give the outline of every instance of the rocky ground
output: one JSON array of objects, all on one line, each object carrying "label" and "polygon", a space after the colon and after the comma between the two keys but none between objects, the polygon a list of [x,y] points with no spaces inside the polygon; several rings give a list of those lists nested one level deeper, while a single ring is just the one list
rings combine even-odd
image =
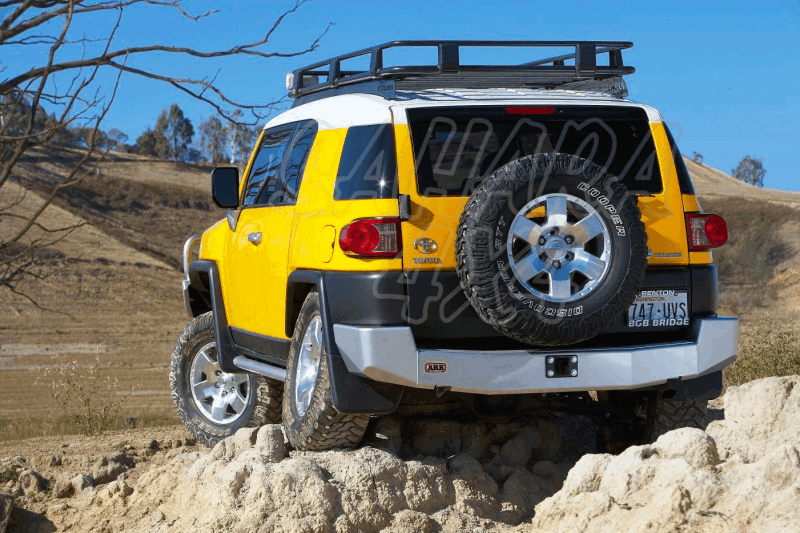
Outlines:
[{"label": "rocky ground", "polygon": [[618,456],[594,453],[594,427],[587,419],[557,416],[500,424],[424,419],[385,418],[377,423],[360,449],[347,451],[301,452],[289,450],[279,426],[242,430],[210,450],[195,445],[179,428],[113,433],[98,439],[68,438],[12,443],[0,449],[0,472],[3,476],[1,509],[13,503],[13,511],[2,515],[10,532],[84,531],[89,532],[326,532],[543,531],[641,532],[797,532],[800,525],[800,376],[764,379],[729,389],[721,401],[725,419],[712,421],[706,430],[686,429],[670,432],[651,445],[630,447]]}]

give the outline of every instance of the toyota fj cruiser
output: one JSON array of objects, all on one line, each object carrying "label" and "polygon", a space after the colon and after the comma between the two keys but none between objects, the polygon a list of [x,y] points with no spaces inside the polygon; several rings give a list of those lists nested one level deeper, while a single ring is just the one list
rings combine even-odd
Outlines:
[{"label": "toyota fj cruiser", "polygon": [[[185,306],[193,320],[179,338],[171,359],[170,382],[173,399],[183,423],[201,441],[212,444],[242,427],[281,422],[293,447],[304,450],[358,445],[372,417],[412,408],[460,408],[480,416],[513,416],[525,409],[572,409],[609,422],[630,442],[651,440],[669,429],[703,423],[707,401],[721,394],[723,369],[736,359],[738,319],[716,315],[717,277],[710,250],[728,239],[724,219],[701,211],[686,166],[664,121],[656,109],[628,100],[624,76],[635,72],[621,60],[629,42],[399,41],[337,57],[289,73],[286,84],[295,105],[266,124],[240,181],[237,168],[216,168],[211,175],[212,197],[228,216],[184,246]],[[504,57],[506,51],[528,50],[533,57],[521,64],[469,64],[467,56]],[[433,51],[431,64],[405,66],[390,58],[409,51]]]}]

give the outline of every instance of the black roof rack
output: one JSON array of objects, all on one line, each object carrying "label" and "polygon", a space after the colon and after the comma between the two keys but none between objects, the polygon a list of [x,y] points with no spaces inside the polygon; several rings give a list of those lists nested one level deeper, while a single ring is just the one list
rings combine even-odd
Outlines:
[{"label": "black roof rack", "polygon": [[[296,70],[287,75],[287,87],[290,97],[297,99],[295,105],[340,93],[367,92],[393,97],[395,87],[416,90],[431,88],[515,88],[519,87],[550,88],[571,85],[588,89],[587,82],[619,78],[620,89],[625,88],[620,77],[636,72],[633,67],[623,65],[622,50],[633,47],[632,42],[616,41],[546,41],[406,40],[394,41],[331,58]],[[539,49],[573,47],[574,52],[512,65],[467,65],[460,61],[461,49],[467,47],[525,47]],[[391,48],[406,48],[434,47],[438,48],[438,64],[420,65],[385,65],[383,52]],[[369,55],[369,70],[342,70],[342,62]],[[597,55],[608,53],[608,65],[598,65]]]}]

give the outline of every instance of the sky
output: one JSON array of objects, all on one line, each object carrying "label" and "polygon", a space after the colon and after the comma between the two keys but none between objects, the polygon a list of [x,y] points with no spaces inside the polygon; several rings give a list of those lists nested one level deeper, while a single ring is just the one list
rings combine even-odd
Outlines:
[{"label": "sky", "polygon": [[[800,147],[800,1],[754,2],[602,2],[462,1],[387,2],[334,0],[311,0],[285,19],[264,50],[287,52],[304,48],[328,28],[314,52],[295,58],[225,58],[200,61],[161,54],[129,59],[129,63],[171,75],[214,78],[217,85],[238,101],[259,104],[285,97],[285,73],[313,62],[388,41],[402,39],[571,40],[632,40],[634,47],[624,53],[625,64],[635,66],[636,74],[626,77],[631,100],[655,106],[669,124],[684,155],[701,154],[706,163],[729,173],[745,155],[764,159],[766,187],[800,190],[800,176],[794,158]],[[260,39],[280,13],[293,6],[294,2],[237,0],[229,3],[196,0],[184,3],[186,10],[197,14],[212,8],[218,12],[197,22],[186,20],[174,11],[145,6],[127,10],[113,41],[115,48],[148,44],[181,45],[206,50],[223,48]],[[119,128],[133,140],[154,123],[160,111],[176,101],[195,125],[215,111],[166,84],[124,75],[103,129]],[[0,80],[35,65],[41,58],[35,47],[7,47],[0,51]],[[115,20],[107,15],[82,17],[73,27],[76,36],[104,37]],[[64,50],[63,59],[71,59],[92,51],[91,43],[86,50],[76,45]],[[115,73],[108,71],[97,78],[105,91],[114,85]]]}]

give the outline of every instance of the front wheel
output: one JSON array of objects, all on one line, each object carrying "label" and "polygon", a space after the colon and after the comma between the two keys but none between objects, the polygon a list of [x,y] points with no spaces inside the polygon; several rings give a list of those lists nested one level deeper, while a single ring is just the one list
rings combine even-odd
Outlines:
[{"label": "front wheel", "polygon": [[283,403],[283,421],[284,431],[291,445],[298,450],[321,450],[336,447],[356,447],[361,440],[369,423],[369,415],[340,413],[333,407],[328,366],[323,344],[323,326],[317,292],[310,292],[302,307],[295,327],[287,364],[287,373]]},{"label": "front wheel", "polygon": [[186,328],[179,338],[171,357],[170,374],[171,395],[179,416],[189,432],[201,443],[211,446],[243,427],[256,427],[267,424],[280,422],[283,385],[280,381],[249,373],[228,373],[221,370],[218,363],[213,314],[209,312],[194,319]]}]

